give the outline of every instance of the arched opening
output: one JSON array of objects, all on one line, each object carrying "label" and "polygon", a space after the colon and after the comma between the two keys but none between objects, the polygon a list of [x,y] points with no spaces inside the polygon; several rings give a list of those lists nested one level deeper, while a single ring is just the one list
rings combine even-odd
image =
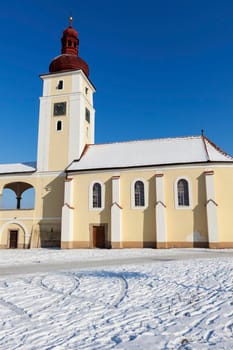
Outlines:
[{"label": "arched opening", "polygon": [[21,200],[21,208],[19,209],[34,209],[35,195],[35,189],[32,187],[23,192]]},{"label": "arched opening", "polygon": [[30,235],[28,235],[28,233],[27,229],[23,223],[19,221],[15,220],[10,221],[6,222],[1,226],[0,230],[1,244],[4,248],[21,248],[19,249],[25,248],[29,248],[30,244]]},{"label": "arched opening", "polygon": [[34,208],[35,200],[35,191],[34,187],[30,184],[23,182],[16,182],[12,183],[9,183],[5,185],[3,189],[1,205],[1,209],[9,210],[10,209],[18,209],[16,210],[25,209],[32,209]]},{"label": "arched opening", "polygon": [[15,200],[16,200],[14,191],[10,189],[6,188],[4,188],[2,195],[1,205],[1,209],[15,209],[16,207]]}]

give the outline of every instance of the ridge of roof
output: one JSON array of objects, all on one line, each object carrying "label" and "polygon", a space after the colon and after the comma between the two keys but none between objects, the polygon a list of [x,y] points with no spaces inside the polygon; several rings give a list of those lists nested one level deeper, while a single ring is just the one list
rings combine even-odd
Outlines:
[{"label": "ridge of roof", "polygon": [[100,146],[118,144],[123,144],[136,143],[140,143],[154,141],[158,142],[163,141],[169,141],[182,139],[201,139],[201,136],[199,135],[194,135],[192,136],[187,136],[171,137],[157,138],[145,139],[141,139],[125,141],[120,141],[101,143],[93,144],[89,144],[87,145],[91,147],[94,146]]}]

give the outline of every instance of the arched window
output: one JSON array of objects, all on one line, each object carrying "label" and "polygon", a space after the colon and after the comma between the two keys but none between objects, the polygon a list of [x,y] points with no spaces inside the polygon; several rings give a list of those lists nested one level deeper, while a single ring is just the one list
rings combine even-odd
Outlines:
[{"label": "arched window", "polygon": [[184,179],[180,179],[177,183],[177,192],[178,206],[188,206],[190,205],[189,196],[189,190],[188,181]]},{"label": "arched window", "polygon": [[99,183],[95,183],[93,184],[92,199],[92,204],[93,208],[101,208],[102,206],[102,191],[101,184]]},{"label": "arched window", "polygon": [[136,181],[134,185],[134,201],[135,207],[141,207],[145,206],[145,199],[144,188],[144,184],[143,182],[139,180],[140,181]]}]

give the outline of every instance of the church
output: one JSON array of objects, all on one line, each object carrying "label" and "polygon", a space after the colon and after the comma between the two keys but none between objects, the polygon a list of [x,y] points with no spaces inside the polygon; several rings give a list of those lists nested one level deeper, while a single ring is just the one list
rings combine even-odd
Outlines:
[{"label": "church", "polygon": [[[15,207],[10,209],[0,207],[0,248],[17,248],[60,247],[64,249],[81,248],[180,248],[198,247],[221,248],[233,248],[233,158],[222,150],[203,134],[197,136],[158,139],[102,144],[95,144],[95,111],[93,101],[95,87],[89,77],[89,66],[79,55],[79,38],[70,18],[69,27],[64,30],[61,42],[61,54],[52,60],[49,66],[49,73],[40,76],[43,82],[43,90],[40,98],[37,159],[35,163],[0,164],[0,200],[6,191],[14,192]],[[31,208],[22,207],[22,199],[28,190],[34,190],[34,202]]]}]

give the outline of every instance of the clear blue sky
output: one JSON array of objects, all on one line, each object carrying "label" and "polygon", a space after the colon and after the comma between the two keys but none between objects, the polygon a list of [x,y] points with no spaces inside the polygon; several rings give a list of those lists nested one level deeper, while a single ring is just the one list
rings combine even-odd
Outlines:
[{"label": "clear blue sky", "polygon": [[1,3],[0,20],[0,29],[1,43],[0,47],[1,109],[0,163],[36,160],[39,97],[42,91],[42,85],[38,74],[47,73],[50,61],[60,53],[60,39],[63,31],[68,25],[68,18],[71,12],[74,19],[74,27],[79,31],[80,45],[80,56],[86,60],[90,67],[90,78],[98,90],[95,96],[96,120],[96,143],[152,138],[194,135],[199,135],[203,127],[207,136],[229,153],[233,153],[233,1],[195,0],[146,0],[142,1],[124,0],[91,0],[87,1],[67,0],[12,0]]}]

